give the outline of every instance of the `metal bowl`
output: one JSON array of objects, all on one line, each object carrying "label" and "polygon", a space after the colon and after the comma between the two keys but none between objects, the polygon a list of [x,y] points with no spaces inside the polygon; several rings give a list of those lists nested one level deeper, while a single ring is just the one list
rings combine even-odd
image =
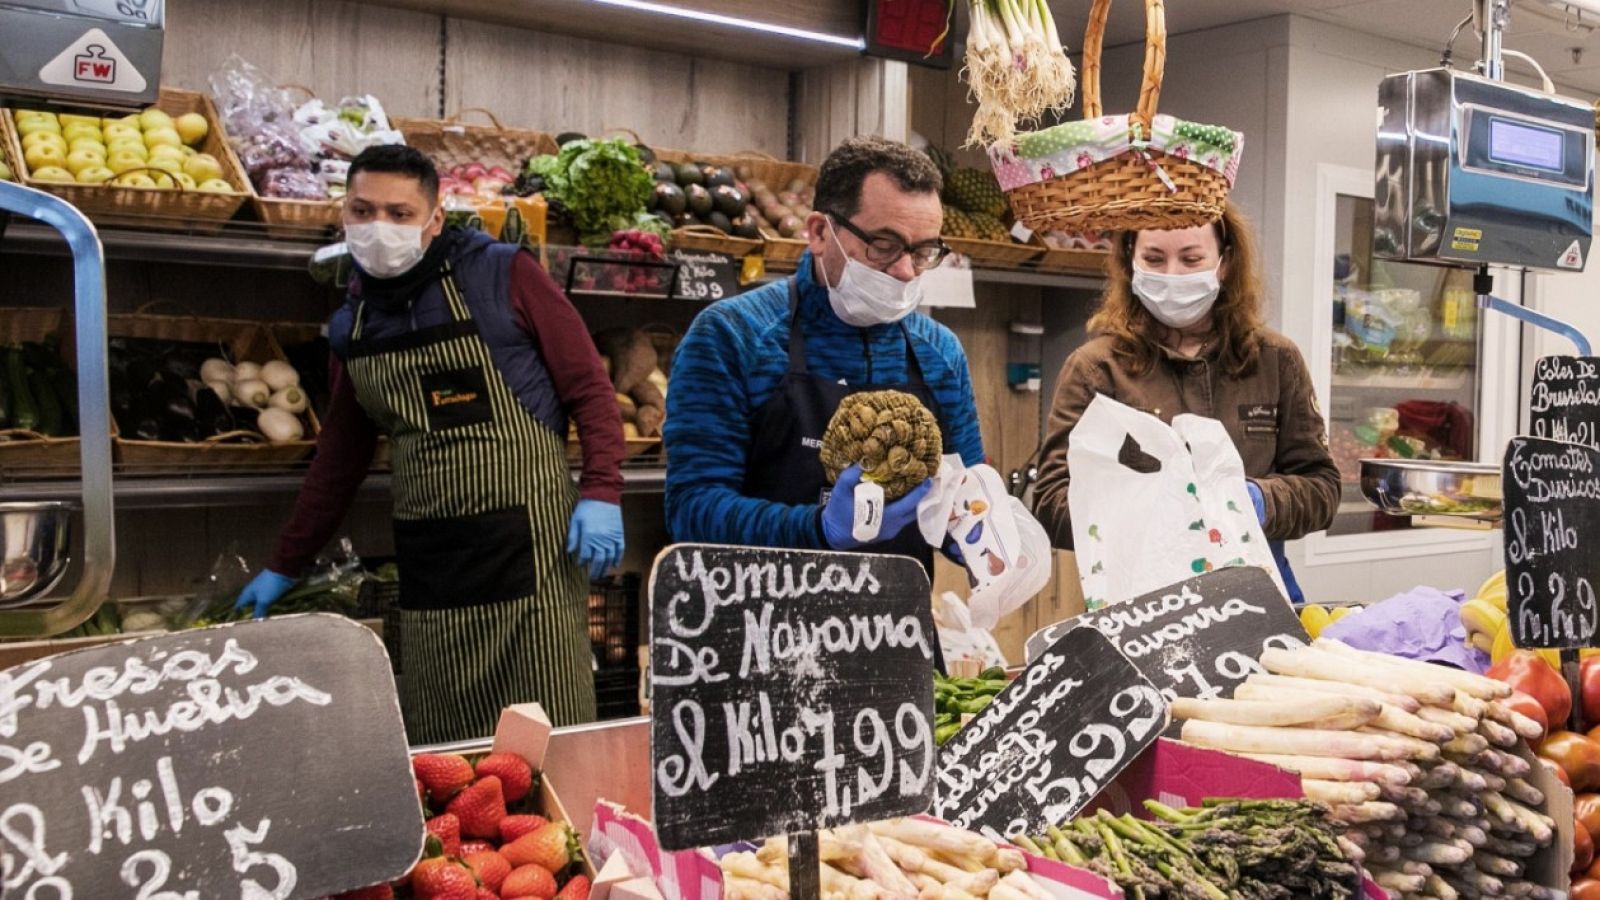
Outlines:
[{"label": "metal bowl", "polygon": [[0,608],[22,605],[47,595],[63,577],[70,561],[73,504],[64,502],[18,502],[0,504]]},{"label": "metal bowl", "polygon": [[1361,490],[1366,499],[1383,512],[1397,516],[1431,515],[1456,517],[1497,522],[1503,513],[1502,476],[1501,468],[1498,464],[1382,459],[1363,459],[1361,463]]}]

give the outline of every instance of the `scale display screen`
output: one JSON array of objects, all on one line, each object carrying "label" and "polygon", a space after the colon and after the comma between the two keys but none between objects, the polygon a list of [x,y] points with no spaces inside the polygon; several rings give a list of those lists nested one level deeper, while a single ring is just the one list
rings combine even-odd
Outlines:
[{"label": "scale display screen", "polygon": [[1500,163],[1525,166],[1558,173],[1565,170],[1564,150],[1565,140],[1562,132],[1500,117],[1489,117],[1489,159]]}]

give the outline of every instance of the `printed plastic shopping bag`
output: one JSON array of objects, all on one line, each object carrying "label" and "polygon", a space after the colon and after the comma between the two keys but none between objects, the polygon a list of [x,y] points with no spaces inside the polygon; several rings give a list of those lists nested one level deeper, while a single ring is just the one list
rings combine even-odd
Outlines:
[{"label": "printed plastic shopping bag", "polygon": [[968,572],[972,592],[967,602],[973,623],[979,628],[993,628],[1003,616],[1025,604],[1048,584],[1054,555],[1045,531],[1023,504],[1007,492],[1003,479],[993,467],[984,464],[965,469],[957,456],[945,456],[931,490],[918,507],[919,527],[927,543],[940,548],[953,541]]},{"label": "printed plastic shopping bag", "polygon": [[1172,420],[1172,427],[1187,445],[1195,471],[1204,521],[1209,537],[1214,530],[1221,539],[1214,542],[1213,562],[1216,566],[1255,565],[1267,571],[1280,591],[1287,594],[1280,572],[1249,495],[1243,461],[1225,427],[1218,420],[1183,413]]}]

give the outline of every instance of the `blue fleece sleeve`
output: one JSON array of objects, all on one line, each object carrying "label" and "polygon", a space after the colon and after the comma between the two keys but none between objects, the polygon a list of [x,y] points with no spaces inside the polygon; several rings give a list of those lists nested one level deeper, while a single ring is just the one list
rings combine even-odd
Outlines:
[{"label": "blue fleece sleeve", "polygon": [[968,467],[985,463],[985,457],[978,413],[967,359],[958,338],[947,327],[929,320],[933,326],[925,335],[942,365],[943,371],[938,374],[931,385],[946,420],[949,444]]},{"label": "blue fleece sleeve", "polygon": [[760,325],[740,313],[738,304],[717,304],[700,313],[678,346],[671,371],[663,436],[668,460],[664,500],[668,527],[673,541],[723,543],[816,550],[822,545],[815,506],[792,506],[742,495],[754,411],[749,392],[749,361],[760,337]]}]

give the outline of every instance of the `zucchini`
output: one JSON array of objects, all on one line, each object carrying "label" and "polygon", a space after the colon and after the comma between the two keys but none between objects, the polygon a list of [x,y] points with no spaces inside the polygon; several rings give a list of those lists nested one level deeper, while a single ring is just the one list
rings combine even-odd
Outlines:
[{"label": "zucchini", "polygon": [[63,432],[63,413],[56,390],[45,373],[37,369],[29,369],[28,387],[38,409],[38,432],[48,437],[61,437]]},{"label": "zucchini", "polygon": [[51,384],[61,404],[63,424],[62,435],[68,437],[77,435],[80,427],[78,413],[76,380],[71,371],[64,365],[59,365],[49,371]]},{"label": "zucchini", "polygon": [[12,408],[11,413],[11,427],[37,432],[39,424],[38,409],[32,398],[21,348],[13,345],[6,352],[6,379],[10,386]]}]

